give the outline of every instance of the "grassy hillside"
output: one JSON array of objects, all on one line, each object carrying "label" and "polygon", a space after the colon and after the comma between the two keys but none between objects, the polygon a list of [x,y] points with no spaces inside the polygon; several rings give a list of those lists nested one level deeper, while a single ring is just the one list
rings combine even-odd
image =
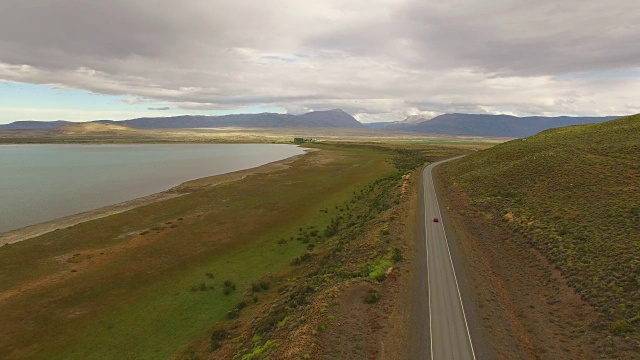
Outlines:
[{"label": "grassy hillside", "polygon": [[515,140],[469,156],[446,166],[446,171],[470,196],[473,204],[483,211],[487,219],[495,219],[514,231],[525,235],[529,242],[559,268],[577,294],[594,306],[612,332],[634,338],[640,336],[640,239],[640,114],[607,122],[548,130],[526,139]]},{"label": "grassy hillside", "polygon": [[91,122],[89,123],[70,123],[62,125],[53,130],[54,134],[67,135],[90,135],[88,134],[97,135],[101,134],[104,135],[121,135],[139,133],[143,133],[142,131],[126,126],[114,124],[100,123]]}]

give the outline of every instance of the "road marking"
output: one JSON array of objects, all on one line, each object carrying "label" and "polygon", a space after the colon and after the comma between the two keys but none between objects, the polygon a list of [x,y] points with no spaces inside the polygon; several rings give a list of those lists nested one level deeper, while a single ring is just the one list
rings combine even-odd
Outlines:
[{"label": "road marking", "polygon": [[[429,253],[427,235],[427,213],[426,188],[423,181],[422,188],[423,186],[424,222],[425,226],[424,228],[425,234],[425,238],[427,269],[428,293],[428,301],[429,323],[430,351],[430,355],[432,360],[433,360],[433,338],[432,334],[431,301],[430,275],[429,264]],[[424,177],[424,171],[423,173],[423,179]]]},{"label": "road marking", "polygon": [[[461,307],[469,341],[472,353],[473,359],[475,360],[475,354],[472,341],[470,335],[465,312],[459,288],[456,274],[452,259],[444,225],[442,222],[442,217],[436,192],[432,175],[431,179],[432,179],[431,183],[433,192],[437,207],[442,229],[445,236],[445,240],[452,269]],[[426,222],[426,202],[425,204],[425,224]],[[426,236],[426,227],[425,229],[425,238]],[[433,358],[433,351],[432,353],[432,360]]]}]

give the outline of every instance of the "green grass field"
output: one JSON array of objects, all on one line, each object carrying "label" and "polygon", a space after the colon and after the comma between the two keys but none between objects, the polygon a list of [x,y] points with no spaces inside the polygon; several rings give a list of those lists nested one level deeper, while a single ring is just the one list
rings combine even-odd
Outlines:
[{"label": "green grass field", "polygon": [[[240,181],[140,208],[104,219],[89,222],[33,239],[0,248],[0,291],[6,293],[21,287],[25,290],[0,303],[1,333],[0,358],[83,358],[127,358],[152,359],[168,357],[226,315],[253,281],[286,265],[304,250],[304,244],[293,241],[278,245],[277,240],[295,235],[301,225],[324,228],[332,215],[318,210],[343,202],[351,193],[393,170],[388,161],[388,153],[371,149],[325,149],[297,161],[289,170],[252,176]],[[232,280],[238,288],[231,295],[224,295],[222,282]],[[191,290],[205,282],[207,291]]]},{"label": "green grass field", "polygon": [[514,231],[525,235],[531,244],[560,269],[576,293],[595,307],[603,317],[604,322],[613,333],[640,338],[636,329],[640,327],[640,189],[640,114],[604,123],[547,130],[529,138],[511,141],[446,165],[447,174],[462,186],[470,196],[473,204]]},{"label": "green grass field", "polygon": [[[339,212],[337,208],[377,180],[413,167],[425,159],[411,159],[419,150],[343,144],[338,146],[311,145],[322,149],[296,160],[290,168],[251,176],[239,181],[194,191],[180,197],[149,205],[0,248],[0,358],[25,359],[87,359],[124,358],[147,359],[170,358],[204,335],[238,305],[253,284],[273,272],[292,271],[290,262],[305,252],[308,245],[294,239],[303,228],[323,231]],[[438,158],[460,153],[460,149],[439,147],[431,150],[432,157]],[[224,281],[232,282],[236,289],[225,294]]]}]

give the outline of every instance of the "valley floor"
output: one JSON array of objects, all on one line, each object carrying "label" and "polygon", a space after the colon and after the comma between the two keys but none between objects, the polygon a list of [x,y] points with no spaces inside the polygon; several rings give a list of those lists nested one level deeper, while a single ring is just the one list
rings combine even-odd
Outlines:
[{"label": "valley floor", "polygon": [[400,358],[404,356],[415,252],[413,237],[418,168],[422,164],[469,151],[456,147],[421,145],[344,145],[311,145],[321,150],[248,174],[234,174],[229,182],[221,182],[219,177],[192,181],[174,190],[181,195],[0,247],[0,358],[25,359],[88,359],[121,358],[152,359],[260,358],[269,354],[274,358]]}]

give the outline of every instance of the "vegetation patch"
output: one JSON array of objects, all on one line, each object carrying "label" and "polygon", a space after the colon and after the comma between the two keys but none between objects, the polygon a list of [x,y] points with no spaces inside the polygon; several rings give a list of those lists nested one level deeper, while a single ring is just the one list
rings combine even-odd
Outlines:
[{"label": "vegetation patch", "polygon": [[[221,186],[198,186],[181,196],[75,226],[0,248],[0,288],[3,295],[0,311],[1,325],[0,358],[93,359],[116,358],[197,358],[245,356],[268,357],[292,343],[280,340],[303,325],[317,298],[341,283],[365,281],[379,287],[362,267],[383,258],[391,261],[391,250],[398,237],[391,226],[387,235],[381,235],[382,225],[390,220],[380,218],[402,201],[403,177],[425,162],[427,152],[434,159],[460,153],[456,148],[427,147],[404,150],[405,145],[390,146],[326,145],[312,144],[322,149],[299,158],[286,169],[252,176]],[[66,263],[74,255],[83,261]],[[177,224],[181,225],[170,230],[165,225]],[[83,254],[96,254],[91,259]],[[335,322],[327,323],[329,330]]]},{"label": "vegetation patch", "polygon": [[[252,353],[272,339],[282,345],[272,353],[273,358],[313,358],[324,351],[318,347],[316,338],[321,334],[329,332],[339,318],[330,313],[330,307],[323,306],[323,300],[337,297],[341,286],[366,282],[373,288],[357,300],[361,303],[375,305],[382,297],[379,287],[386,281],[390,269],[402,260],[402,253],[398,245],[398,227],[389,226],[393,211],[403,200],[403,185],[408,175],[428,160],[424,149],[412,150],[390,148],[379,146],[367,146],[386,153],[394,166],[394,171],[378,178],[351,193],[344,201],[330,208],[322,207],[319,212],[332,215],[325,227],[316,229],[308,226],[299,227],[293,239],[303,243],[314,243],[314,247],[291,261],[291,270],[281,275],[275,282],[280,284],[276,292],[263,307],[253,309],[250,322],[244,315],[234,322],[238,330],[230,337],[245,339],[239,343],[228,341],[210,356],[217,358],[240,358]],[[348,148],[362,149],[362,146],[341,145]],[[312,329],[309,335],[295,335]],[[259,289],[256,283],[252,288],[252,293]],[[219,323],[223,329],[229,324]],[[375,329],[382,328],[374,324]]]},{"label": "vegetation patch", "polygon": [[640,337],[635,320],[640,308],[640,195],[640,116],[636,115],[603,123],[547,130],[529,138],[511,141],[445,165],[446,173],[468,193],[474,207],[512,231],[525,237],[530,245],[543,254],[562,274],[571,288],[599,312],[605,325],[613,333],[640,342]]},{"label": "vegetation patch", "polygon": [[370,267],[368,277],[373,280],[381,282],[385,280],[387,273],[388,269],[390,268],[392,264],[390,260],[383,259],[379,259],[373,263]]}]

